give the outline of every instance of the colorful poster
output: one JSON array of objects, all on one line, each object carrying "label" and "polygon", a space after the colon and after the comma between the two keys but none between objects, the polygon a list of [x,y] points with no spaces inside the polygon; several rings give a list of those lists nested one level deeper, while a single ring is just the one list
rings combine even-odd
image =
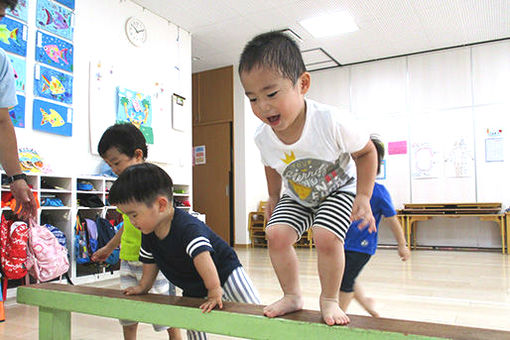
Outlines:
[{"label": "colorful poster", "polygon": [[49,0],[37,0],[37,4],[36,23],[38,28],[40,28],[69,40],[73,40],[73,11]]},{"label": "colorful poster", "polygon": [[69,72],[73,72],[73,45],[61,39],[43,33],[38,30],[37,34],[36,57],[36,61],[43,63],[47,65],[61,69]]},{"label": "colorful poster", "polygon": [[40,97],[51,99],[67,104],[72,104],[72,94],[73,78],[72,76],[41,65],[36,65],[35,69],[34,86],[34,95]]},{"label": "colorful poster", "polygon": [[25,126],[25,97],[21,95],[17,95],[17,97],[18,105],[9,108],[9,114],[12,122],[15,127],[24,128]]},{"label": "colorful poster", "polygon": [[15,20],[5,17],[0,22],[0,48],[4,49],[5,51],[14,53],[22,56],[26,56],[27,46],[27,27],[23,24]]},{"label": "colorful poster", "polygon": [[152,107],[151,96],[135,91],[120,87],[117,87],[117,93],[118,97],[117,106],[117,115],[116,122],[128,122],[139,128],[144,135],[148,144],[153,144],[154,140],[152,126]]},{"label": "colorful poster", "polygon": [[23,92],[25,91],[26,81],[26,60],[23,58],[18,57],[13,55],[8,55],[9,58],[14,70],[15,83],[16,87],[16,91]]},{"label": "colorful poster", "polygon": [[75,8],[75,0],[54,0],[57,2],[70,8],[74,10]]},{"label": "colorful poster", "polygon": [[72,114],[73,112],[71,108],[36,99],[33,106],[33,129],[50,133],[66,136],[72,136]]},{"label": "colorful poster", "polygon": [[202,146],[195,146],[193,149],[193,164],[196,165],[201,165],[206,164],[206,146],[204,145],[200,145]]},{"label": "colorful poster", "polygon": [[17,5],[14,10],[11,11],[8,7],[6,10],[6,14],[24,22],[27,22],[28,18],[28,1],[26,0],[19,0]]}]

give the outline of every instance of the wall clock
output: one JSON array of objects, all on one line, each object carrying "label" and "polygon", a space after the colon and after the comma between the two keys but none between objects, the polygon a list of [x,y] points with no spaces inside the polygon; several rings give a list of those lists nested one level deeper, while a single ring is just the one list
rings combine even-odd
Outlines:
[{"label": "wall clock", "polygon": [[126,35],[128,39],[133,45],[138,46],[142,46],[146,42],[147,36],[147,30],[144,22],[139,19],[134,17],[130,17],[126,22],[125,29]]}]

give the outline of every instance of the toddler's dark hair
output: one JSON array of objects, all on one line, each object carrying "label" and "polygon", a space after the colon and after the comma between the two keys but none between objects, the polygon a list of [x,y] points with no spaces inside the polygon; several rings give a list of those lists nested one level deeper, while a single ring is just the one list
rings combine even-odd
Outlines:
[{"label": "toddler's dark hair", "polygon": [[112,186],[109,193],[109,202],[112,204],[120,204],[134,202],[144,203],[150,207],[158,196],[165,196],[173,205],[173,183],[171,178],[162,168],[150,163],[142,163],[131,166],[124,170]]},{"label": "toddler's dark hair", "polygon": [[109,127],[103,134],[98,145],[98,152],[103,158],[108,150],[114,147],[121,153],[126,155],[132,159],[135,155],[135,149],[141,149],[143,153],[143,158],[147,159],[147,147],[145,138],[140,130],[132,124],[128,123],[123,123],[121,124],[116,124]]},{"label": "toddler's dark hair", "polygon": [[376,148],[377,152],[378,162],[377,170],[377,174],[379,174],[381,169],[381,165],[385,155],[385,148],[384,144],[379,138],[377,135],[371,135],[370,138]]},{"label": "toddler's dark hair", "polygon": [[285,34],[279,31],[273,31],[258,35],[246,44],[240,58],[238,71],[240,75],[244,72],[249,72],[254,68],[259,67],[272,69],[278,72],[285,78],[291,80],[292,84],[296,84],[297,80],[306,70],[302,56],[298,46],[294,40]]},{"label": "toddler's dark hair", "polygon": [[14,10],[18,3],[18,0],[0,0],[0,3],[2,3],[6,5],[10,10]]}]

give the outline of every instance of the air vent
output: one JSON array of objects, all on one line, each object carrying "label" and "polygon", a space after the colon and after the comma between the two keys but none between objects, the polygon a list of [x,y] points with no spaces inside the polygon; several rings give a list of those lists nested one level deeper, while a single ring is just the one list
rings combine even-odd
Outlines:
[{"label": "air vent", "polygon": [[301,51],[302,55],[307,71],[314,71],[328,68],[341,66],[341,64],[330,56],[328,53],[321,48],[312,49]]}]

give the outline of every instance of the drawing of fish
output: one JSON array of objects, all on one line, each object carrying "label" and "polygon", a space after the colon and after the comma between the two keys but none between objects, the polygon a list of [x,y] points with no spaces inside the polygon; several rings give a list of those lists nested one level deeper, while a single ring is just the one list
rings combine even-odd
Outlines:
[{"label": "drawing of fish", "polygon": [[42,91],[44,92],[48,90],[49,89],[52,94],[55,95],[61,94],[65,92],[65,89],[61,82],[55,77],[51,75],[51,83],[43,74],[42,76],[43,80],[44,78],[45,84],[43,84]]},{"label": "drawing of fish", "polygon": [[69,28],[69,26],[65,18],[62,14],[58,12],[54,12],[55,18],[51,15],[51,13],[48,9],[44,8],[44,10],[46,13],[46,22],[40,22],[41,25],[49,26],[52,22],[56,28],[59,29],[65,29]]},{"label": "drawing of fish", "polygon": [[68,64],[67,57],[68,49],[66,48],[60,50],[58,46],[56,45],[45,45],[43,48],[46,53],[50,59],[57,63],[61,60],[66,64]]},{"label": "drawing of fish", "polygon": [[55,27],[59,29],[65,29],[69,28],[69,25],[64,17],[61,13],[57,12],[55,13],[56,17],[54,20]]},{"label": "drawing of fish", "polygon": [[43,117],[41,122],[40,125],[42,126],[46,124],[46,123],[50,123],[51,127],[60,127],[66,124],[65,123],[65,122],[61,116],[58,112],[50,108],[50,114],[49,114],[42,108],[40,108]]},{"label": "drawing of fish", "polygon": [[18,43],[17,35],[18,31],[18,28],[13,29],[15,30],[10,31],[5,24],[4,25],[0,25],[0,41],[4,42],[5,44],[10,45],[9,39],[11,39],[17,43]]}]

